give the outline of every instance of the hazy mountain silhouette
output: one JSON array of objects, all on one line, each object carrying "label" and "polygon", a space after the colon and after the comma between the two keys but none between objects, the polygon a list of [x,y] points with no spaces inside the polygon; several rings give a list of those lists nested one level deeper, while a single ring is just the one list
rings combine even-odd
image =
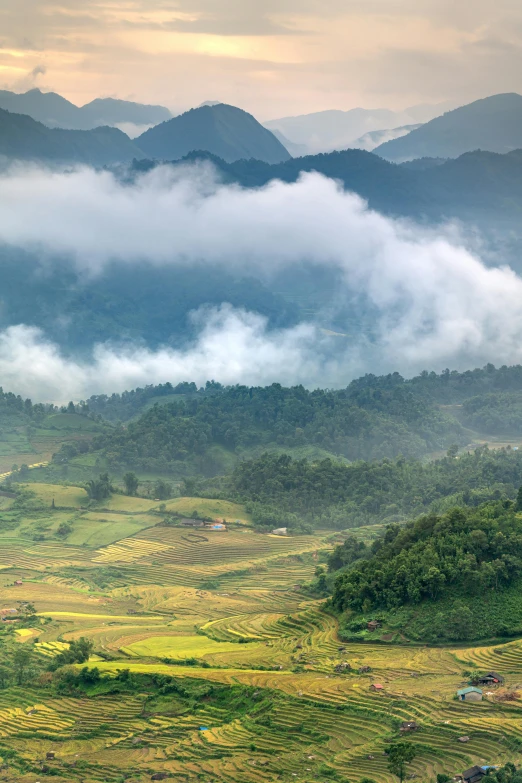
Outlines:
[{"label": "hazy mountain silhouette", "polygon": [[372,131],[365,134],[351,143],[351,148],[359,149],[363,149],[367,151],[372,151],[387,141],[402,137],[408,134],[413,130],[417,129],[421,125],[416,124],[399,127],[392,129],[387,129]]},{"label": "hazy mountain silhouette", "polygon": [[272,131],[281,133],[293,144],[304,145],[306,152],[312,154],[350,148],[361,137],[375,131],[384,131],[425,122],[440,114],[448,108],[448,103],[433,106],[425,105],[411,107],[399,113],[388,109],[371,109],[357,108],[346,111],[338,110],[330,110],[271,120],[263,124]]},{"label": "hazy mountain silhouette", "polygon": [[26,115],[17,114],[0,109],[0,155],[10,159],[52,162],[80,163],[98,165],[129,161],[135,158],[144,157],[138,147],[119,129],[108,127],[100,127],[90,131],[68,130],[58,128],[52,129]]},{"label": "hazy mountain silhouette", "polygon": [[43,92],[38,89],[33,89],[21,95],[10,91],[0,91],[0,108],[16,113],[27,115],[49,127],[82,130],[89,130],[104,125],[111,126],[129,124],[140,126],[154,125],[172,118],[171,112],[163,106],[147,105],[109,98],[96,99],[80,108],[54,92]]},{"label": "hazy mountain silhouette", "polygon": [[479,149],[492,152],[505,153],[522,147],[522,96],[515,93],[507,93],[485,98],[449,112],[434,119],[402,138],[389,141],[376,148],[375,152],[387,160],[399,162],[425,157],[455,158],[467,152]]},{"label": "hazy mountain silhouette", "polygon": [[193,151],[207,151],[229,162],[241,159],[254,159],[271,163],[278,163],[289,159],[290,155],[278,139],[251,115],[241,109],[225,104],[198,107],[148,130],[135,141],[147,155],[155,158],[169,160],[179,159]]}]

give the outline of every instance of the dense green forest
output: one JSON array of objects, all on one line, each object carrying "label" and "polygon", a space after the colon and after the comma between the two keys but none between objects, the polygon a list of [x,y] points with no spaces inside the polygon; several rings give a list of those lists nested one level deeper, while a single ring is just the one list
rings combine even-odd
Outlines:
[{"label": "dense green forest", "polygon": [[[213,395],[200,395],[153,407],[137,421],[101,437],[95,441],[94,448],[103,450],[111,464],[161,472],[181,470],[188,457],[201,458],[212,444],[237,452],[257,446],[293,448],[312,444],[337,455],[351,459],[371,459],[394,456],[400,453],[412,457],[420,457],[431,451],[469,442],[469,437],[458,422],[433,405],[429,406],[400,382],[391,377],[389,381],[370,387],[333,391],[318,390],[311,392],[302,387],[284,388],[277,383],[265,388],[233,387]],[[219,466],[209,466],[210,472],[219,472]]]},{"label": "dense green forest", "polygon": [[408,459],[444,452],[453,446],[465,447],[472,442],[476,431],[489,435],[517,434],[522,431],[522,420],[517,424],[518,409],[522,409],[522,366],[498,368],[489,365],[481,369],[460,373],[447,370],[440,374],[424,372],[408,381],[396,373],[384,376],[366,375],[340,390],[308,390],[301,386],[286,388],[276,383],[267,387],[225,386],[212,382],[199,390],[194,383],[182,383],[175,387],[168,383],[124,393],[91,397],[82,409],[114,422],[131,422],[126,426],[109,430],[94,441],[93,449],[100,450],[114,469],[129,467],[140,470],[182,475],[199,474],[207,477],[227,472],[231,463],[224,453],[242,459],[268,451],[292,451],[313,447],[335,459],[358,460],[392,459],[400,455]]},{"label": "dense green forest", "polygon": [[[338,398],[348,398],[361,407],[383,407],[391,401],[396,408],[396,398],[390,399],[390,392],[396,394],[399,389],[411,393],[425,404],[456,405],[461,404],[475,396],[479,397],[496,394],[501,395],[498,403],[492,402],[497,407],[502,407],[502,394],[508,392],[515,394],[522,393],[522,365],[504,366],[497,369],[491,363],[484,367],[462,372],[446,370],[439,374],[425,371],[410,379],[405,379],[398,373],[379,376],[368,374],[351,382],[347,388],[333,392]],[[209,393],[228,392],[232,388],[210,381],[200,389],[192,382],[181,383],[174,387],[169,383],[151,386],[117,394],[93,396],[86,402],[90,410],[111,421],[127,421],[143,411],[152,399],[173,395],[195,395],[199,397]],[[471,415],[474,410],[464,407],[463,415]]]},{"label": "dense green forest", "polygon": [[23,399],[20,395],[16,395],[10,392],[5,392],[0,386],[0,424],[7,424],[11,426],[32,423],[39,423],[48,415],[58,410],[54,405],[38,403],[34,405],[30,399]]},{"label": "dense green forest", "polygon": [[402,458],[369,462],[359,461],[347,466],[328,459],[317,462],[294,460],[288,455],[265,454],[261,458],[241,462],[235,470],[228,486],[228,494],[244,501],[296,513],[309,523],[326,527],[345,528],[388,520],[403,520],[432,509],[445,510],[456,504],[474,506],[490,499],[500,498],[513,499],[522,481],[522,452],[509,449],[494,451],[484,447],[458,457],[450,456],[427,463]]},{"label": "dense green forest", "polygon": [[400,627],[415,638],[463,640],[491,635],[503,636],[519,633],[522,625],[522,603],[520,599],[520,580],[522,576],[522,490],[515,501],[498,501],[486,503],[474,508],[454,508],[442,515],[428,514],[401,526],[392,523],[370,547],[351,539],[335,549],[329,561],[330,571],[341,571],[334,584],[332,606],[340,612],[347,612],[345,631],[358,633],[366,624],[358,619],[363,614],[376,616],[390,628]]}]

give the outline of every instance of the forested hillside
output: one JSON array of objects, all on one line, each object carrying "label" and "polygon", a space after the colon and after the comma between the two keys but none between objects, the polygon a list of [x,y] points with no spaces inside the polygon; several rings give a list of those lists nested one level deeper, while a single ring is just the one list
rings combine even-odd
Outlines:
[{"label": "forested hillside", "polygon": [[[271,447],[292,448],[313,445],[348,459],[374,459],[401,454],[418,457],[438,449],[445,449],[455,443],[464,445],[470,440],[461,425],[434,405],[428,405],[408,387],[400,376],[390,376],[337,391],[318,390],[311,392],[302,387],[285,388],[277,384],[264,388],[230,387],[211,395],[201,394],[154,407],[125,429],[119,429],[96,441],[96,448],[102,449],[112,464],[159,471],[179,470],[187,456],[202,456],[208,447],[214,444],[238,453],[253,447]],[[93,410],[100,409],[94,400]]]},{"label": "forested hillside", "polygon": [[522,452],[509,449],[494,451],[484,447],[458,457],[452,455],[427,463],[402,458],[371,462],[359,461],[347,466],[328,459],[317,462],[294,460],[287,455],[266,454],[258,459],[243,461],[238,465],[224,491],[241,501],[258,505],[259,519],[263,508],[276,508],[289,513],[295,512],[307,522],[315,526],[345,528],[385,521],[402,521],[429,510],[441,511],[456,505],[475,506],[487,500],[499,498],[514,498],[522,481]]},{"label": "forested hillside", "polygon": [[168,383],[120,394],[94,396],[87,401],[88,410],[112,422],[131,422],[128,427],[113,430],[95,442],[95,447],[103,451],[112,466],[166,472],[216,474],[224,471],[217,454],[202,467],[202,459],[210,447],[217,446],[240,457],[275,449],[281,451],[313,447],[338,458],[372,460],[397,457],[419,458],[431,453],[445,451],[451,446],[466,446],[472,442],[476,431],[493,436],[520,433],[522,426],[522,366],[496,368],[489,364],[485,368],[462,372],[424,373],[408,381],[396,373],[385,376],[367,375],[352,382],[346,389],[309,391],[303,387],[285,388],[277,384],[267,387],[227,387],[211,382],[201,389],[188,382],[174,386]]},{"label": "forested hillside", "polygon": [[[341,612],[348,611],[348,617],[365,613],[382,614],[382,621],[395,628],[400,624],[408,629],[406,633],[418,634],[433,641],[440,639],[465,639],[519,633],[522,620],[522,606],[517,589],[522,572],[522,517],[519,512],[521,502],[497,501],[473,509],[455,508],[443,515],[428,515],[402,526],[390,525],[371,547],[348,547],[352,554],[343,561],[342,547],[336,552],[331,565],[351,566],[336,579],[332,605]],[[351,620],[346,629],[358,632],[357,620]]]}]

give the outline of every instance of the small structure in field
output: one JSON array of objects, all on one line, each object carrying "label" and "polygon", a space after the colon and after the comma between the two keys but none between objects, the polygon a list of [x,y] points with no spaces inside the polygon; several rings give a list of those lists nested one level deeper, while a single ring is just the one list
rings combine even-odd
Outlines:
[{"label": "small structure in field", "polygon": [[372,670],[370,666],[366,665],[364,665],[358,669],[358,671],[360,674],[367,673],[371,672]]},{"label": "small structure in field", "polygon": [[185,527],[198,528],[203,527],[204,525],[204,520],[194,519],[185,518],[181,520],[181,526]]},{"label": "small structure in field", "polygon": [[461,776],[464,783],[478,783],[487,773],[487,768],[478,766],[474,766],[469,769],[464,771]]},{"label": "small structure in field", "polygon": [[226,525],[220,522],[215,522],[210,525],[208,529],[212,531],[217,531],[219,532],[226,531]]},{"label": "small structure in field", "polygon": [[416,723],[418,722],[412,721],[404,721],[403,723],[402,721],[400,728],[400,732],[408,732],[415,731],[419,728],[419,724]]},{"label": "small structure in field", "polygon": [[345,662],[344,662],[335,666],[334,671],[338,673],[346,672],[351,670],[351,667],[349,663]]},{"label": "small structure in field", "polygon": [[46,759],[49,760],[54,760],[56,755],[54,751],[48,751],[46,754]]},{"label": "small structure in field", "polygon": [[286,536],[288,535],[288,531],[287,527],[280,527],[282,528],[275,529],[272,531],[272,535],[281,536]]},{"label": "small structure in field", "polygon": [[384,687],[382,684],[378,683],[375,683],[370,686],[370,690],[376,692],[384,692]]},{"label": "small structure in field", "polygon": [[14,585],[17,586],[21,586],[23,585],[23,581],[20,579],[16,580],[15,579]]},{"label": "small structure in field", "polygon": [[483,695],[482,689],[473,686],[471,686],[457,691],[457,696],[460,701],[470,701],[475,702],[482,701]]},{"label": "small structure in field", "polygon": [[375,631],[382,626],[381,625],[377,620],[376,620],[372,620],[367,623],[367,630],[371,632]]},{"label": "small structure in field", "polygon": [[497,686],[504,683],[504,677],[496,672],[490,672],[480,677],[477,681],[477,684],[487,686]]}]

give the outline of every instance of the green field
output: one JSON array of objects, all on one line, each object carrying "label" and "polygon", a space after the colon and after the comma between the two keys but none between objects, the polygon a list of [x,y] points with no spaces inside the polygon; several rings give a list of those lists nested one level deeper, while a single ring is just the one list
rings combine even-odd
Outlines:
[{"label": "green field", "polygon": [[[318,535],[281,538],[255,532],[243,507],[215,499],[179,498],[165,503],[169,511],[242,521],[221,534],[166,525],[157,501],[114,495],[107,501],[91,505],[83,488],[64,485],[30,484],[34,495],[15,519],[12,499],[0,501],[0,610],[30,601],[38,611],[33,625],[2,628],[0,638],[5,650],[32,650],[39,675],[0,690],[0,757],[9,763],[10,779],[22,783],[44,781],[43,765],[56,783],[144,783],[159,771],[179,781],[254,783],[280,780],[356,782],[366,777],[379,783],[391,783],[384,749],[400,738],[399,725],[402,720],[416,720],[421,728],[409,737],[418,753],[408,772],[427,782],[443,771],[453,776],[475,763],[492,764],[522,760],[522,702],[501,700],[496,690],[478,705],[454,701],[454,692],[466,682],[464,670],[496,669],[505,675],[507,691],[522,683],[522,639],[496,645],[435,648],[413,644],[340,643],[337,619],[304,588],[339,536],[327,531]],[[106,678],[82,690],[46,672],[54,658],[83,636],[95,645],[88,666]],[[353,533],[366,541],[374,538],[375,528],[360,528]],[[61,538],[57,530],[65,521],[72,530]],[[374,681],[385,686],[381,694],[369,690]],[[79,666],[66,676],[78,678]],[[463,735],[471,737],[465,745],[457,740]]]}]

